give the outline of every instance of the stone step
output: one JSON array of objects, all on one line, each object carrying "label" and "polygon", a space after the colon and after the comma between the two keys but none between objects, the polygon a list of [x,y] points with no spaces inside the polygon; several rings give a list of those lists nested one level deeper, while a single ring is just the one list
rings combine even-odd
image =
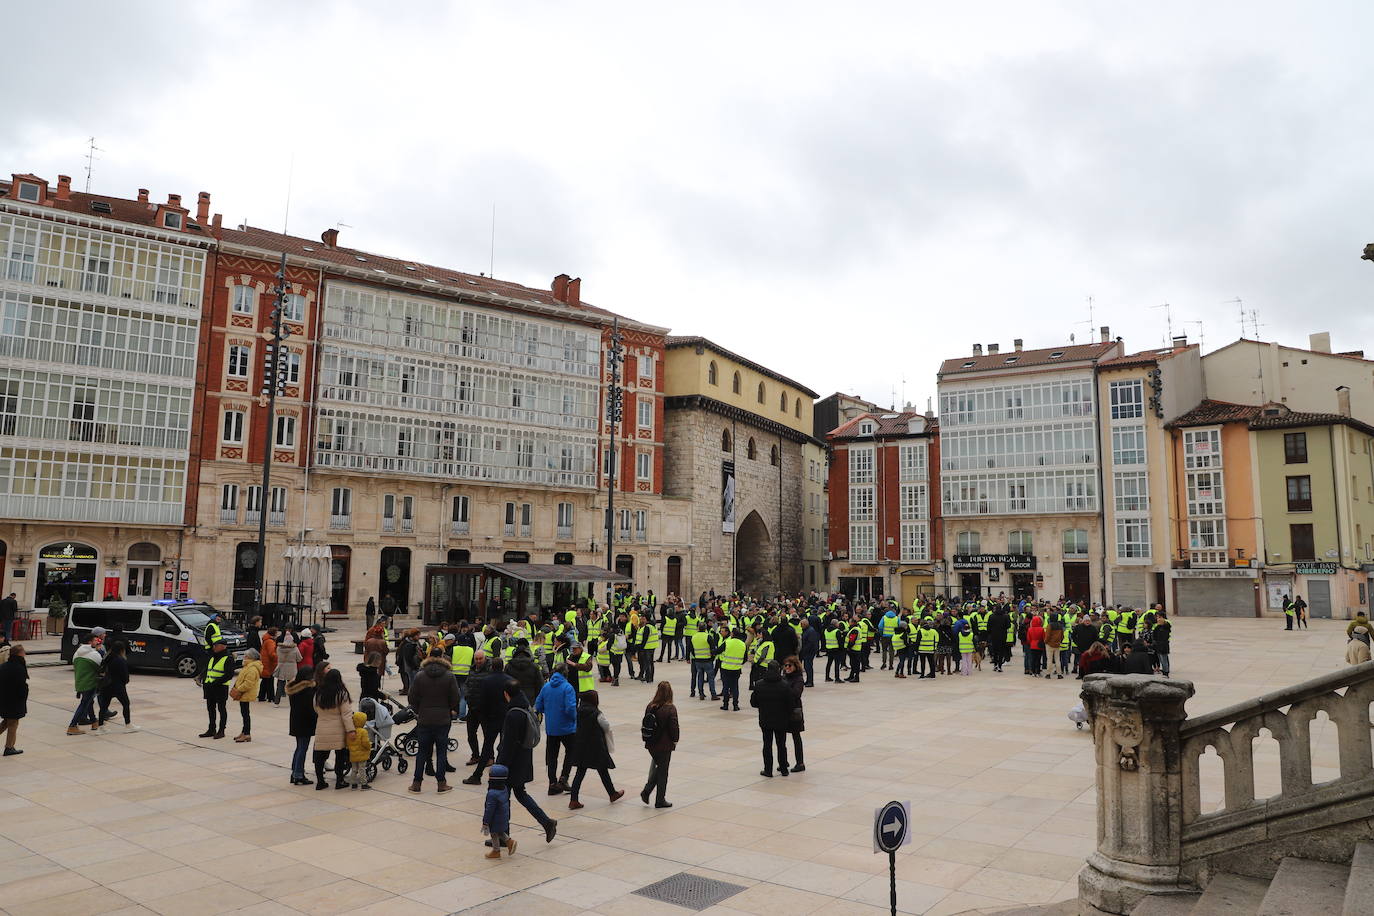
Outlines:
[{"label": "stone step", "polygon": [[1374,916],[1374,843],[1357,843],[1345,889],[1344,902],[1340,916]]},{"label": "stone step", "polygon": [[1181,894],[1156,894],[1143,899],[1131,912],[1131,916],[1191,916],[1195,906],[1201,895],[1194,893],[1183,893]]},{"label": "stone step", "polygon": [[1350,867],[1311,860],[1288,857],[1282,860],[1278,870],[1256,912],[1256,916],[1312,916],[1316,914],[1335,914],[1342,911],[1350,872]]},{"label": "stone step", "polygon": [[1195,916],[1255,916],[1270,884],[1262,879],[1224,873],[1215,876],[1195,903],[1191,912]]}]

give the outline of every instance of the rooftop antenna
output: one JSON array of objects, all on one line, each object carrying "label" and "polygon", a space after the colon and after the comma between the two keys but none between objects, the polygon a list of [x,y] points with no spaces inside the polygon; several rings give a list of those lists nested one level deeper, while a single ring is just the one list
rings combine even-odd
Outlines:
[{"label": "rooftop antenna", "polygon": [[1171,306],[1168,302],[1163,304],[1151,307],[1153,309],[1164,309],[1166,316],[1166,338],[1163,345],[1167,347],[1172,346],[1173,341],[1171,311]]},{"label": "rooftop antenna", "polygon": [[493,201],[492,212],[490,242],[489,268],[488,277],[494,277],[494,255],[496,222],[496,205]]},{"label": "rooftop antenna", "polygon": [[1203,323],[1200,319],[1195,321],[1186,321],[1182,323],[1185,327],[1189,325],[1197,325],[1198,329],[1198,335],[1199,353],[1205,346],[1205,339],[1203,331]]},{"label": "rooftop antenna", "polygon": [[[1086,300],[1089,314],[1089,318],[1085,321],[1076,322],[1075,326],[1082,324],[1087,324],[1089,331],[1089,341],[1091,342],[1095,326],[1094,315],[1094,297],[1087,295]],[[1074,340],[1071,334],[1071,342]]]},{"label": "rooftop antenna", "polygon": [[92,135],[88,140],[88,144],[87,163],[85,168],[86,174],[85,192],[90,194],[93,168],[93,163],[97,158],[95,153],[104,151],[103,149],[96,146],[96,138]]},{"label": "rooftop antenna", "polygon": [[285,210],[283,224],[283,235],[288,235],[289,216],[294,169],[294,150],[290,157],[288,171],[288,179],[286,191]]}]

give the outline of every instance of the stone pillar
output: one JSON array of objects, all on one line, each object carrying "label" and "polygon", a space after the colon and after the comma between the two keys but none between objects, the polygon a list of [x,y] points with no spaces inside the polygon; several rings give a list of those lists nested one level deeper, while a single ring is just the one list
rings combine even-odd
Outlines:
[{"label": "stone pillar", "polygon": [[1097,847],[1079,877],[1080,899],[1107,913],[1124,914],[1147,895],[1193,890],[1180,884],[1182,813],[1182,772],[1180,726],[1186,716],[1184,704],[1195,692],[1190,682],[1143,675],[1092,675],[1085,679],[1081,696],[1092,721],[1097,767]]}]

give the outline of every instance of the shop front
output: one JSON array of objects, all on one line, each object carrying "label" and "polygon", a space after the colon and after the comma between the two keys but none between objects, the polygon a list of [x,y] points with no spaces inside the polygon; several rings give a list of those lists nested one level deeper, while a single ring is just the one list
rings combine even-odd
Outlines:
[{"label": "shop front", "polygon": [[850,599],[856,600],[861,599],[871,600],[883,598],[885,594],[883,567],[875,565],[852,565],[839,567],[839,591]]},{"label": "shop front", "polygon": [[91,545],[73,541],[49,544],[40,549],[37,556],[36,592],[33,606],[50,607],[55,597],[67,606],[78,601],[88,601],[101,597],[97,576],[99,568],[99,552]]},{"label": "shop front", "polygon": [[536,613],[547,620],[551,613],[585,604],[588,598],[599,600],[608,581],[616,586],[631,585],[628,577],[599,567],[565,564],[487,563],[462,565],[430,564],[424,567],[424,621],[427,625],[465,620],[483,621],[495,618],[525,617]]},{"label": "shop front", "polygon": [[1034,599],[1039,582],[1036,570],[1036,556],[1031,554],[955,554],[952,561],[952,568],[958,579],[960,596],[967,602],[1006,594],[1015,600]]},{"label": "shop front", "polygon": [[1174,607],[1178,615],[1186,616],[1229,617],[1262,617],[1263,595],[1257,569],[1248,568],[1204,569],[1177,569],[1173,571]]}]

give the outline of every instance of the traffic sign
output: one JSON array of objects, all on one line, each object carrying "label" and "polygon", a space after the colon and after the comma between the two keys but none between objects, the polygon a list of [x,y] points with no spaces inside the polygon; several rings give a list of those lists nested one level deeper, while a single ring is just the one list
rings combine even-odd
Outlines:
[{"label": "traffic sign", "polygon": [[909,827],[910,823],[910,802],[891,801],[875,811],[874,828],[874,853],[893,853],[902,846],[910,844],[911,834]]}]

